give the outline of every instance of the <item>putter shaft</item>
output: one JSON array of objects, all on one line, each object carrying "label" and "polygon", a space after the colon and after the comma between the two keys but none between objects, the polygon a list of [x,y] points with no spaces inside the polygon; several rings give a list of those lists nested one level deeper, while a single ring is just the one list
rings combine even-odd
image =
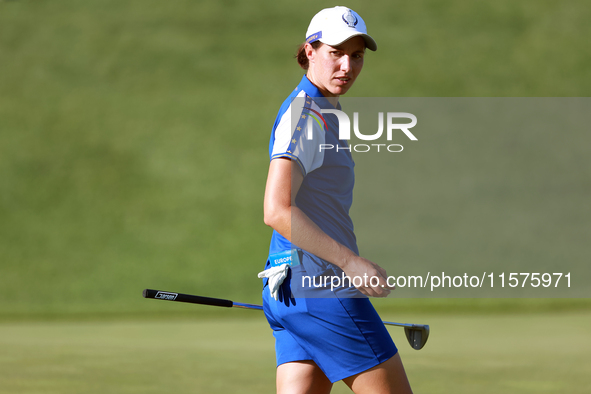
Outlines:
[{"label": "putter shaft", "polygon": [[[197,304],[224,307],[232,307],[256,310],[263,310],[263,305],[235,302],[230,300],[206,297],[179,293],[160,291],[146,288],[143,292],[143,297],[148,298]],[[409,343],[415,350],[420,350],[425,344],[429,335],[429,326],[425,325],[382,321],[386,325],[396,326],[404,328]]]}]

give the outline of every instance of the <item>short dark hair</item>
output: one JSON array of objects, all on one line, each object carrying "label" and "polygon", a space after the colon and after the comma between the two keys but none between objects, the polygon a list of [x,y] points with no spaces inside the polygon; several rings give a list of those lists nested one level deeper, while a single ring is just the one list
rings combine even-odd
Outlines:
[{"label": "short dark hair", "polygon": [[[299,65],[302,69],[307,70],[308,70],[309,66],[309,61],[306,55],[305,48],[306,41],[299,46],[296,54],[294,57],[296,58]],[[323,44],[319,41],[315,41],[311,43],[313,49],[317,49]]]}]

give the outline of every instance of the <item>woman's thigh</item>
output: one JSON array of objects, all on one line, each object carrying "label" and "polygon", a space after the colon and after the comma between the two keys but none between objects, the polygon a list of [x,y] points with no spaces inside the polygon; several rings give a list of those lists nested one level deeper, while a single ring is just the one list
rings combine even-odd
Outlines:
[{"label": "woman's thigh", "polygon": [[376,366],[358,374],[344,379],[343,380],[351,389],[356,394],[394,394],[413,394],[402,363],[399,353],[395,355],[386,361]]},{"label": "woman's thigh", "polygon": [[282,364],[277,367],[277,373],[276,382],[278,394],[329,394],[333,385],[320,368],[312,361],[298,361],[296,362],[290,362]]}]

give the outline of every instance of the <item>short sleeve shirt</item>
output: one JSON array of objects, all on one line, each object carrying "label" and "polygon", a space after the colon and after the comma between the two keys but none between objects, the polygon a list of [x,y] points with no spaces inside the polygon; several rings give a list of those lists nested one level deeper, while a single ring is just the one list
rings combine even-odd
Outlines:
[{"label": "short sleeve shirt", "polygon": [[[338,121],[336,115],[322,112],[336,109],[304,75],[300,83],[283,103],[276,118],[270,139],[269,150],[270,159],[285,157],[297,162],[304,176],[302,184],[296,197],[296,205],[321,229],[331,237],[358,254],[352,221],[349,214],[353,196],[354,178],[354,164],[347,141],[338,139]],[[279,253],[297,247],[274,230],[271,241],[269,254]]]}]

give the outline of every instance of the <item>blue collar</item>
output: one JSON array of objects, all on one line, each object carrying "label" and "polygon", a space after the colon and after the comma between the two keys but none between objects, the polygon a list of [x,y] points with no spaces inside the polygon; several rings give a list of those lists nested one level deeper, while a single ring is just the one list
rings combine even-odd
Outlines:
[{"label": "blue collar", "polygon": [[[309,80],[305,74],[304,74],[296,90],[303,90],[308,96],[312,97],[314,101],[318,104],[320,108],[325,109],[335,109],[335,107],[329,102],[315,85]],[[337,109],[341,109],[340,103],[337,104]]]}]

